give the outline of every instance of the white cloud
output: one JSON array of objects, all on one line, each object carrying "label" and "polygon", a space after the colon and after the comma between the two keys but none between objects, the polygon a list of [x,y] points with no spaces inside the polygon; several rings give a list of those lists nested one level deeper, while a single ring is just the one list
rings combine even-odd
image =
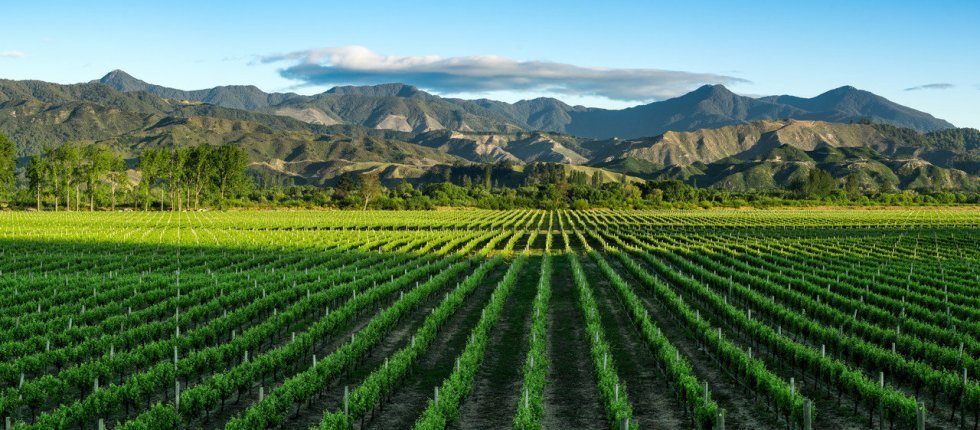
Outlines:
[{"label": "white cloud", "polygon": [[537,91],[578,96],[598,96],[614,100],[633,101],[668,98],[682,94],[702,84],[728,84],[749,82],[743,79],[725,75],[654,69],[622,69],[579,66],[545,61],[522,61],[491,55],[458,57],[381,55],[361,46],[338,47],[314,49],[265,57],[261,60],[266,63],[292,62],[280,71],[283,77],[314,85],[338,85],[343,84],[366,85],[393,82],[401,82],[442,93],[480,93],[502,91]]},{"label": "white cloud", "polygon": [[954,88],[954,85],[949,83],[930,83],[932,84],[927,84],[910,87],[905,89],[905,91],[930,90],[943,90],[950,89]]},{"label": "white cloud", "polygon": [[26,53],[25,53],[21,51],[0,51],[0,58],[22,58],[26,56]]}]

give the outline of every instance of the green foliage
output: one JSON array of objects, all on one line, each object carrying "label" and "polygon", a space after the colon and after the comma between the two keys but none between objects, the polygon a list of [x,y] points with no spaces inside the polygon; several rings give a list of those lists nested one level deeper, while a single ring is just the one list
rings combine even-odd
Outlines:
[{"label": "green foliage", "polygon": [[248,165],[248,157],[242,149],[234,145],[226,144],[218,147],[212,154],[214,175],[212,177],[218,190],[219,206],[224,207],[227,197],[242,191],[248,187],[248,183],[246,179],[245,169]]},{"label": "green foliage", "polygon": [[214,148],[208,145],[170,149],[147,149],[143,151],[135,167],[135,181],[131,181],[121,154],[104,144],[69,143],[56,148],[47,148],[41,153],[29,159],[23,171],[33,200],[29,203],[39,210],[51,204],[55,209],[81,210],[81,199],[84,193],[87,209],[93,211],[107,206],[114,210],[121,198],[133,206],[148,210],[157,203],[162,211],[167,206],[176,210],[201,207],[202,202],[213,201],[224,207],[228,199],[246,194],[253,182],[246,174],[248,159],[244,151],[233,145],[224,145]]},{"label": "green foliage", "polygon": [[[676,398],[692,428],[716,429],[721,411],[712,387],[694,375],[692,357],[738,382],[743,396],[761,411],[757,421],[765,428],[802,428],[810,384],[825,386],[815,395],[844,398],[844,410],[884,411],[884,427],[911,428],[918,400],[955,413],[931,416],[941,426],[955,425],[962,415],[970,427],[980,409],[980,385],[960,375],[980,373],[980,309],[974,296],[978,212],[965,210],[647,211],[514,211],[363,212],[357,213],[301,211],[155,215],[146,213],[19,214],[5,217],[2,268],[4,286],[0,362],[0,416],[12,418],[13,429],[82,428],[104,419],[126,429],[191,428],[207,425],[231,429],[292,428],[310,416],[304,408],[328,390],[338,395],[348,376],[357,373],[347,400],[312,410],[319,428],[353,428],[362,420],[386,420],[392,392],[431,393],[431,357],[460,357],[440,371],[439,400],[426,403],[418,428],[468,427],[458,420],[462,400],[475,391],[482,365],[503,353],[488,341],[498,334],[505,310],[526,329],[519,337],[523,351],[522,386],[511,385],[510,398],[522,394],[513,417],[514,428],[539,428],[549,406],[543,396],[555,356],[567,361],[550,337],[570,334],[547,325],[557,317],[570,318],[584,333],[582,363],[564,362],[591,368],[592,384],[612,429],[631,416],[630,394],[653,388]],[[624,354],[638,354],[659,375],[656,387],[622,366]],[[567,259],[554,282],[572,290],[551,297],[552,257]],[[400,182],[388,197],[412,196],[418,190]],[[693,347],[679,349],[670,343],[679,329]],[[541,254],[541,271],[521,269]],[[179,406],[173,401],[174,383],[180,383]],[[877,372],[887,369],[885,384],[879,385]],[[445,355],[444,342],[460,343]],[[265,388],[265,398],[255,396],[256,386]],[[44,267],[45,276],[24,267]]]},{"label": "green foliage", "polygon": [[798,189],[802,196],[813,199],[820,199],[829,196],[833,191],[837,189],[837,183],[828,171],[817,168],[811,169],[806,179],[802,183],[798,185]]},{"label": "green foliage", "polygon": [[6,200],[14,189],[15,183],[16,151],[14,143],[1,133],[0,135],[0,200]]},{"label": "green foliage", "polygon": [[547,325],[548,305],[551,295],[551,277],[552,273],[551,256],[548,249],[542,257],[541,268],[537,293],[534,300],[528,353],[523,366],[523,381],[513,425],[515,429],[524,430],[533,430],[542,428],[542,422],[544,414],[544,390],[550,363],[547,352]]},{"label": "green foliage", "polygon": [[972,151],[980,149],[980,130],[969,128],[958,128],[954,129],[947,129],[924,134],[930,145],[936,148],[941,149],[965,151]]},{"label": "green foliage", "polygon": [[362,210],[367,210],[370,201],[381,194],[382,186],[379,178],[376,173],[362,173],[358,179],[360,193],[363,200],[363,206]]}]

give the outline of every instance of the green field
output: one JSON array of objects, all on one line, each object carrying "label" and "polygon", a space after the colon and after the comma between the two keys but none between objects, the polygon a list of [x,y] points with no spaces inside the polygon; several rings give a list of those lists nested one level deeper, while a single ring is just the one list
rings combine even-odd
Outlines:
[{"label": "green field", "polygon": [[980,210],[954,209],[915,210],[506,211],[352,212],[0,212],[0,416],[15,429],[116,428],[120,429],[223,428],[618,429],[622,428],[781,429],[918,428],[977,429],[980,401]]}]

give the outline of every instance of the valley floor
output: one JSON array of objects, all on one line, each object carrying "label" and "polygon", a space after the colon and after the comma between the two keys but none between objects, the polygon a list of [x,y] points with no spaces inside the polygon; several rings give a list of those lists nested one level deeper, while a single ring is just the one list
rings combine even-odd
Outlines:
[{"label": "valley floor", "polygon": [[980,211],[972,208],[906,208],[883,210],[542,211],[316,212],[0,213],[0,414],[16,428],[151,428],[444,428],[467,429],[534,428],[780,429],[977,428],[980,400]]}]

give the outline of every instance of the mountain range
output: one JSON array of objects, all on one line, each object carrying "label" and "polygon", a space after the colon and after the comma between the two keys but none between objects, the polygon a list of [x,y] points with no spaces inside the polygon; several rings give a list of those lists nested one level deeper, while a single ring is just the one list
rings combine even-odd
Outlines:
[{"label": "mountain range", "polygon": [[436,166],[464,166],[469,163],[501,163],[518,171],[529,162],[553,162],[613,179],[622,174],[644,179],[678,179],[700,185],[740,190],[785,187],[817,166],[841,179],[854,173],[868,189],[886,182],[913,189],[977,189],[980,172],[980,131],[954,128],[949,123],[849,86],[809,99],[787,96],[752,98],[734,94],[721,86],[706,86],[680,97],[619,111],[569,106],[555,99],[542,98],[514,103],[442,98],[403,84],[335,88],[314,96],[264,92],[253,86],[227,86],[195,91],[183,91],[146,83],[117,70],[94,82],[66,85],[37,81],[0,80],[0,131],[15,142],[22,158],[70,140],[108,143],[122,150],[133,165],[144,148],[233,143],[247,150],[256,174],[277,176],[296,183],[327,184],[346,172],[376,171],[386,180],[423,180]]},{"label": "mountain range", "polygon": [[260,111],[321,125],[352,124],[371,128],[415,132],[439,130],[508,132],[537,130],[564,133],[591,138],[631,138],[656,135],[669,131],[685,131],[771,119],[798,119],[837,122],[853,122],[868,120],[926,132],[955,127],[949,123],[926,113],[902,106],[869,92],[846,86],[829,91],[812,98],[801,98],[787,95],[755,98],[735,94],[721,85],[706,85],[680,97],[619,110],[570,106],[554,98],[540,98],[510,103],[488,100],[467,100],[438,97],[406,84],[390,84],[356,87],[349,86],[335,87],[321,94],[306,96],[290,93],[266,93],[253,86],[222,86],[198,91],[185,91],[152,85],[116,69],[97,81],[123,92],[147,92],[163,98],[203,102],[229,108]]}]

